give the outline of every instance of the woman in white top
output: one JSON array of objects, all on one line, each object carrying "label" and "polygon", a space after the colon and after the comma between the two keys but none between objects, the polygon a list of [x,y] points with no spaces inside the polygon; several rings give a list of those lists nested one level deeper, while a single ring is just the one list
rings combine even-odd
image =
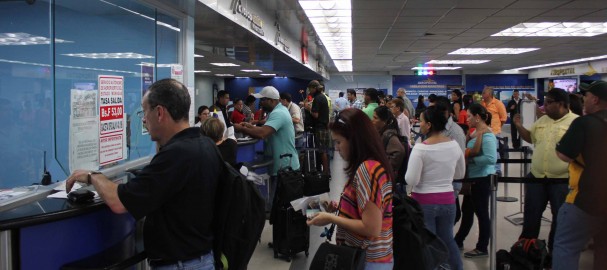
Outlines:
[{"label": "woman in white top", "polygon": [[453,237],[453,229],[456,207],[452,183],[454,179],[460,179],[464,177],[465,171],[465,160],[461,149],[457,143],[441,133],[445,128],[447,121],[445,114],[437,109],[436,106],[430,106],[420,116],[420,130],[428,138],[420,144],[416,144],[411,153],[405,178],[408,185],[412,186],[412,198],[419,202],[424,214],[425,226],[440,238],[448,246],[450,269],[459,270],[463,269],[462,261],[456,244]]}]

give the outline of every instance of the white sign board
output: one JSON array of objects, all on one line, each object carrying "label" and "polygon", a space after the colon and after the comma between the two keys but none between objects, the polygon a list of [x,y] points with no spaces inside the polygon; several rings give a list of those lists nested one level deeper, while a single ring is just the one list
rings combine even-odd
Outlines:
[{"label": "white sign board", "polygon": [[94,170],[99,170],[99,163],[98,159],[99,155],[98,132],[99,122],[97,116],[97,91],[93,90],[85,90],[71,89],[70,108],[69,147],[69,168],[71,172],[77,169]]}]

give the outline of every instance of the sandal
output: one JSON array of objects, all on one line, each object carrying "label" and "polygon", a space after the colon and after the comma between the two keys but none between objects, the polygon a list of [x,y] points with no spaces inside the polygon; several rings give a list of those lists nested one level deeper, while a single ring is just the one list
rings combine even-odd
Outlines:
[{"label": "sandal", "polygon": [[464,256],[467,258],[475,258],[486,257],[488,256],[488,252],[484,252],[477,249],[474,249],[474,250],[467,252],[464,253]]}]

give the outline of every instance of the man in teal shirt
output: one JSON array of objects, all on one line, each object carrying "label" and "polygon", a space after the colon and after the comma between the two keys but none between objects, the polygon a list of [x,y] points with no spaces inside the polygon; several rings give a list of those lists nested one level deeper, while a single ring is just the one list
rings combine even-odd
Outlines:
[{"label": "man in teal shirt", "polygon": [[363,107],[363,111],[372,121],[373,117],[374,111],[379,105],[378,90],[374,88],[369,88],[364,91],[364,100],[366,105],[364,109]]},{"label": "man in teal shirt", "polygon": [[[259,127],[253,125],[249,123],[244,122],[239,125],[235,125],[236,131],[244,133],[256,138],[263,139],[268,138],[268,142],[273,158],[273,165],[269,175],[275,177],[279,169],[290,165],[295,171],[300,167],[297,150],[295,148],[295,133],[289,111],[279,102],[280,96],[276,88],[269,86],[265,86],[260,93],[252,95],[261,100],[259,103],[263,110],[270,113],[266,122],[263,126]],[[284,154],[291,154],[292,158],[279,158]]]}]

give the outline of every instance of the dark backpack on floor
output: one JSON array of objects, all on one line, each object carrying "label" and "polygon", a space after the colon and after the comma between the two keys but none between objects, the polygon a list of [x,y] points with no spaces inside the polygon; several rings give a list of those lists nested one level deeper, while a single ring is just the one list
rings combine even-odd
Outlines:
[{"label": "dark backpack on floor", "polygon": [[547,259],[548,253],[547,246],[544,240],[536,239],[532,239],[520,238],[511,248],[510,253],[514,260],[525,267],[522,269],[537,270],[542,270],[547,264]]},{"label": "dark backpack on floor", "polygon": [[407,196],[401,196],[397,194],[393,194],[393,239],[394,269],[421,270],[432,270],[437,269],[440,265],[448,263],[448,251],[446,245],[435,235],[427,229],[426,229],[422,210],[418,203],[413,199]]},{"label": "dark backpack on floor", "polygon": [[[216,195],[214,218],[214,253],[216,269],[224,269],[237,270],[246,269],[249,261],[260,239],[265,223],[265,201],[257,188],[253,182],[247,180],[245,176],[232,167],[229,163],[224,162],[224,167],[221,172]],[[222,261],[222,255],[225,257]]]}]

